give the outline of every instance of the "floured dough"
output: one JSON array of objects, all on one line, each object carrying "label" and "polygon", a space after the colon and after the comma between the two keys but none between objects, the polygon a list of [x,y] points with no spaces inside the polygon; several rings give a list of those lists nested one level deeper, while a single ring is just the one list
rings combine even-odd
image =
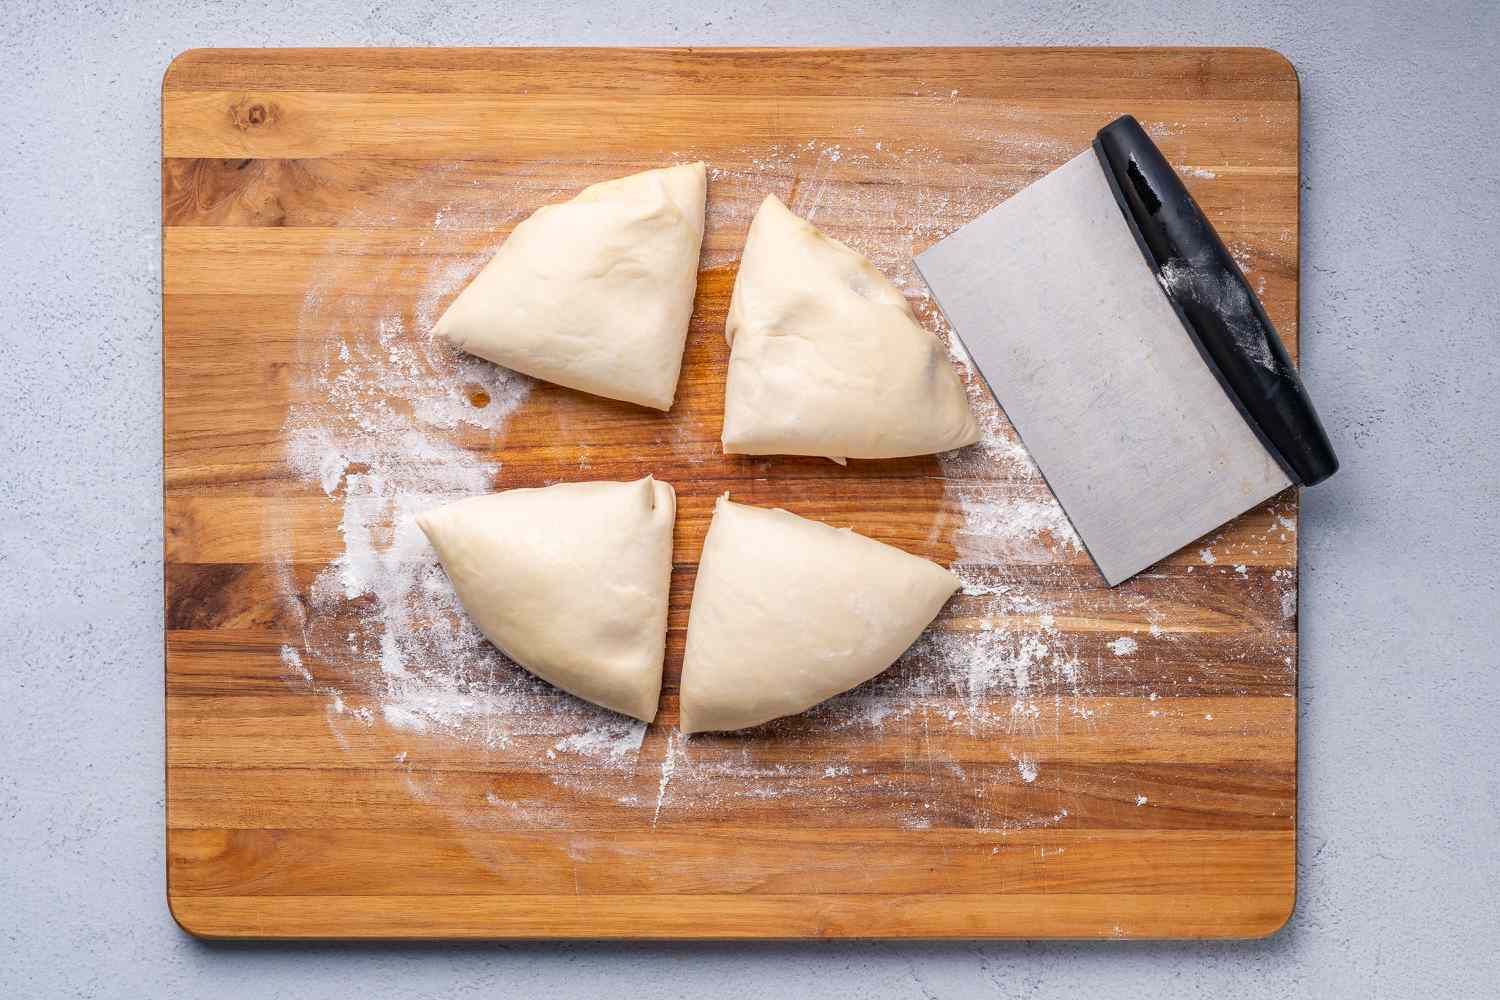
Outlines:
[{"label": "floured dough", "polygon": [[665,410],[673,403],[694,296],[705,215],[706,173],[702,162],[648,171],[588,187],[570,201],[541,208],[517,226],[495,256],[447,309],[434,332],[467,352],[536,377],[590,393]]},{"label": "floured dough", "polygon": [[917,638],[961,582],[941,566],[844,529],[839,529],[783,511],[742,505],[719,499],[703,548],[692,598],[680,695],[680,728],[686,733],[740,729],[804,710],[885,670]]},{"label": "floured dough", "polygon": [[464,607],[485,635],[509,656],[536,675],[581,698],[648,722],[656,715],[663,664],[676,497],[671,486],[648,477],[634,482],[566,483],[539,489],[519,489],[464,500],[418,515],[417,522],[435,548]]},{"label": "floured dough", "polygon": [[973,443],[980,437],[965,390],[941,342],[919,324],[901,292],[860,255],[793,214],[774,196],[766,197],[753,221],[742,257],[726,323],[726,337],[731,345],[722,439],[726,454],[777,454],[875,459],[935,453]]}]

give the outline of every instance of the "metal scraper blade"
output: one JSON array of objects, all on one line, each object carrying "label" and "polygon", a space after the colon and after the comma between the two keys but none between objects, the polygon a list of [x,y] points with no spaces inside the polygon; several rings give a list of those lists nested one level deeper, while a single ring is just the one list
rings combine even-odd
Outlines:
[{"label": "metal scraper blade", "polygon": [[915,258],[920,272],[1109,585],[1114,586],[1291,485],[1287,474],[1262,444],[1206,364],[1140,250],[1094,151],[1088,150]]}]

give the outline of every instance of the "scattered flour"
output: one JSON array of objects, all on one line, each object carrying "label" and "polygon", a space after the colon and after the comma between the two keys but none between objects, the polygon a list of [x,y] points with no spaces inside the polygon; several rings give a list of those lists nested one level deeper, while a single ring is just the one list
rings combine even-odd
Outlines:
[{"label": "scattered flour", "polygon": [[640,750],[646,734],[647,724],[638,720],[621,717],[616,725],[606,724],[592,730],[568,735],[554,745],[554,751],[572,753],[591,758],[612,757],[624,757],[637,754]]},{"label": "scattered flour", "polygon": [[[900,824],[920,830],[953,811],[968,815],[976,829],[1006,832],[1060,824],[1068,808],[1018,814],[999,789],[1006,781],[1036,782],[1036,757],[1008,749],[1059,736],[1064,725],[1090,725],[1109,707],[1097,688],[1130,665],[1104,663],[1058,625],[1059,601],[1088,559],[1076,535],[914,269],[912,255],[1011,193],[970,165],[946,162],[935,150],[886,144],[828,146],[810,142],[746,152],[740,170],[713,166],[703,267],[731,265],[759,200],[770,190],[867,256],[905,292],[922,322],[948,343],[984,432],[980,444],[937,457],[962,597],[950,606],[948,627],[928,630],[897,664],[874,680],[799,717],[775,722],[741,741],[666,734],[560,693],[509,662],[472,627],[412,517],[429,506],[505,486],[497,448],[507,421],[531,391],[531,380],[450,350],[427,335],[446,304],[492,254],[501,231],[535,206],[569,194],[537,186],[487,182],[472,192],[440,172],[371,198],[372,205],[414,195],[434,204],[430,233],[417,241],[420,281],[396,280],[412,258],[393,256],[387,273],[363,278],[377,294],[354,303],[337,294],[352,266],[369,275],[371,257],[349,258],[335,239],[303,308],[303,343],[317,346],[303,361],[286,430],[290,468],[338,510],[342,552],[309,584],[298,585],[290,563],[295,525],[278,523],[284,605],[302,633],[282,654],[288,679],[327,698],[331,729],[348,746],[343,719],[371,727],[377,718],[415,742],[396,756],[415,797],[447,803],[456,793],[414,763],[429,739],[456,741],[510,768],[545,778],[531,798],[485,791],[462,821],[485,830],[511,821],[556,828],[569,820],[547,802],[549,784],[657,824],[777,800],[787,807],[832,814],[869,802],[872,785]],[[795,741],[854,740],[902,726],[925,749],[883,769],[852,768],[811,751],[804,761],[762,751]],[[950,759],[937,738],[956,731],[996,746],[994,767]],[[898,190],[865,177],[893,163],[916,168],[924,183]],[[1137,640],[1123,635],[1105,647],[1117,658],[1137,653]],[[1152,637],[1166,634],[1164,612],[1147,609]],[[972,140],[1021,144],[1031,140],[976,132]],[[1045,150],[1061,163],[1067,150]]]},{"label": "scattered flour", "polygon": [[[418,737],[439,737],[494,752],[518,740],[535,759],[554,747],[599,768],[629,766],[640,747],[646,727],[555,690],[508,662],[470,622],[413,517],[433,506],[501,486],[494,443],[533,385],[528,378],[455,351],[429,335],[442,308],[495,251],[495,229],[523,214],[518,203],[553,200],[556,193],[537,188],[515,193],[501,183],[471,189],[449,168],[424,173],[373,195],[365,214],[348,220],[347,228],[380,227],[382,206],[394,201],[435,206],[428,230],[386,258],[348,252],[342,232],[332,237],[301,310],[302,350],[285,430],[287,466],[337,508],[342,551],[308,586],[299,587],[291,570],[295,525],[273,523],[284,607],[300,628],[300,644],[282,650],[291,681],[325,696],[337,738],[348,742],[339,720],[350,716],[368,726],[379,716],[389,728]],[[487,245],[450,257],[447,247],[471,247],[476,233]],[[347,287],[370,287],[369,296],[348,296]]]},{"label": "scattered flour", "polygon": [[652,827],[655,828],[660,818],[661,811],[678,762],[678,751],[685,738],[674,731],[668,734],[667,749],[660,770],[660,777],[652,820]]},{"label": "scattered flour", "polygon": [[305,683],[313,684],[313,677],[303,664],[300,653],[293,647],[284,645],[281,649],[280,656],[282,663]]},{"label": "scattered flour", "polygon": [[[1268,370],[1276,371],[1276,359],[1254,312],[1250,292],[1236,276],[1223,273],[1202,257],[1188,261],[1169,260],[1162,265],[1158,273],[1158,281],[1170,295],[1181,301],[1205,303],[1224,315],[1226,324],[1238,347],[1253,361]],[[1249,273],[1252,262],[1246,250],[1236,254],[1232,247],[1231,253],[1241,273]]]}]

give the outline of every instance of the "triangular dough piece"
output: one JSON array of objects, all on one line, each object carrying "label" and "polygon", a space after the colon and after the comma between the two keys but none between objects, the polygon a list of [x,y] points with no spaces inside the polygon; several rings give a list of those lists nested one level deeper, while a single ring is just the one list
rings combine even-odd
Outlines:
[{"label": "triangular dough piece", "polygon": [[767,195],[750,227],[728,313],[725,335],[731,346],[722,440],[725,454],[777,454],[876,459],[936,453],[974,443],[980,436],[966,392],[941,342],[919,324],[902,293],[862,256],[791,213],[776,197]]},{"label": "triangular dough piece", "polygon": [[467,499],[418,515],[417,522],[435,548],[464,607],[485,635],[511,658],[541,678],[581,698],[648,722],[655,717],[661,684],[676,498],[671,486],[648,477],[634,482],[564,483],[540,489],[520,489]]},{"label": "triangular dough piece", "polygon": [[541,379],[594,394],[665,410],[673,403],[694,298],[705,217],[706,173],[702,162],[644,172],[591,186],[566,203],[543,207],[518,225],[490,262],[459,295],[436,324],[435,333],[469,353]]},{"label": "triangular dough piece", "polygon": [[740,729],[801,711],[865,681],[887,668],[911,645],[961,583],[941,566],[845,529],[839,529],[780,510],[739,505],[720,498],[705,541],[692,598],[680,695],[680,727],[686,733]]}]

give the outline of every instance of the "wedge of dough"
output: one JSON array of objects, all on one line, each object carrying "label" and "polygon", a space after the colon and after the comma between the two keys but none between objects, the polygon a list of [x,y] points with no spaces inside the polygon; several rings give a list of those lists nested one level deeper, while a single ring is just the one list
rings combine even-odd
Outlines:
[{"label": "wedge of dough", "polygon": [[839,529],[780,510],[747,506],[719,499],[703,548],[692,598],[680,695],[680,728],[686,733],[740,729],[801,711],[865,681],[886,669],[911,645],[961,583],[941,566],[845,529]]},{"label": "wedge of dough", "polygon": [[653,170],[590,186],[570,201],[541,208],[517,226],[495,256],[445,311],[433,331],[460,349],[537,378],[601,396],[668,410],[674,399],[694,296],[705,217],[706,173],[702,162]]},{"label": "wedge of dough", "polygon": [[511,658],[541,678],[581,698],[648,722],[655,717],[661,684],[676,497],[671,486],[649,477],[633,482],[565,483],[539,489],[519,489],[464,500],[418,515],[417,522],[434,547],[464,607],[484,634]]},{"label": "wedge of dough", "polygon": [[791,213],[775,196],[766,196],[750,227],[728,313],[725,333],[730,346],[722,443],[727,454],[777,454],[876,459],[935,453],[977,442],[980,434],[964,388],[941,342],[919,324],[901,292],[862,256]]}]

